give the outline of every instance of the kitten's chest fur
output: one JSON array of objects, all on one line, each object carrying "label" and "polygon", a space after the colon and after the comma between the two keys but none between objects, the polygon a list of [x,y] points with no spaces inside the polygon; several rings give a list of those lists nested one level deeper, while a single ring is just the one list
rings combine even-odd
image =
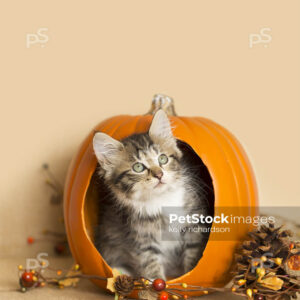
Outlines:
[{"label": "kitten's chest fur", "polygon": [[177,209],[184,213],[189,213],[190,206],[194,206],[198,199],[195,193],[183,184],[176,189],[157,195],[148,195],[148,197],[142,198],[134,204],[134,209],[130,209],[123,207],[115,206],[113,200],[110,204],[102,206],[99,228],[100,228],[96,246],[108,263],[112,266],[118,267],[124,263],[127,265],[130,260],[133,274],[137,275],[142,274],[143,270],[138,271],[139,265],[150,250],[152,254],[148,259],[151,262],[153,255],[157,256],[161,266],[170,277],[178,277],[178,275],[183,273],[182,268],[182,261],[185,244],[184,235],[176,235],[176,239],[169,236],[169,213]]},{"label": "kitten's chest fur", "polygon": [[183,186],[181,186],[176,189],[171,190],[161,194],[157,194],[143,195],[142,190],[140,195],[137,195],[136,200],[134,200],[134,204],[137,216],[153,217],[162,213],[166,207],[184,207],[187,196],[187,192]]},{"label": "kitten's chest fur", "polygon": [[140,232],[137,237],[149,234],[154,238],[150,241],[158,246],[163,254],[168,254],[170,250],[177,244],[181,244],[181,239],[172,241],[170,243],[167,232],[169,231],[169,214],[172,212],[178,212],[179,209],[182,212],[187,212],[185,208],[188,197],[187,192],[184,187],[180,187],[176,190],[172,191],[159,195],[154,196],[149,198],[147,202],[145,202],[141,210],[143,214],[139,213],[133,216],[132,226],[138,226],[138,232]]},{"label": "kitten's chest fur", "polygon": [[[144,213],[142,219],[138,216],[137,222],[133,222],[134,226],[138,226],[140,232],[137,236],[137,240],[141,236],[147,235],[147,233],[151,235],[151,238],[149,235],[149,243],[158,248],[159,252],[163,256],[165,261],[174,256],[175,255],[175,251],[182,247],[183,239],[179,238],[178,234],[175,239],[171,237],[169,231],[169,213],[181,211],[187,213],[186,206],[189,196],[187,190],[182,186],[175,190],[167,192],[163,194],[149,197],[141,209]],[[151,221],[147,221],[149,217]],[[150,218],[154,217],[154,219]],[[176,255],[178,255],[177,251]]]}]

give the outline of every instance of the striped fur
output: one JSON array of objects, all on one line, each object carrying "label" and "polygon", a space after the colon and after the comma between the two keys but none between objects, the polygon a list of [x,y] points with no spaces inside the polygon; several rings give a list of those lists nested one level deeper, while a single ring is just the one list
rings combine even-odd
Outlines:
[{"label": "striped fur", "polygon": [[[157,278],[177,277],[191,270],[202,256],[207,237],[198,233],[181,234],[177,241],[165,241],[161,239],[161,232],[169,226],[167,218],[163,213],[162,208],[167,206],[182,207],[186,213],[194,213],[205,207],[205,198],[197,188],[199,182],[195,181],[193,176],[192,167],[186,163],[183,155],[177,146],[176,139],[173,137],[168,117],[160,110],[155,116],[148,133],[133,135],[119,142],[101,133],[94,135],[94,150],[100,164],[99,173],[109,192],[106,198],[101,200],[101,210],[99,214],[99,223],[95,236],[95,245],[109,265],[123,270],[134,276],[143,276],[150,279]],[[138,162],[145,166],[145,170],[140,173],[134,172],[133,165]],[[159,157],[162,153],[168,157],[168,162],[164,164],[159,164]]]}]

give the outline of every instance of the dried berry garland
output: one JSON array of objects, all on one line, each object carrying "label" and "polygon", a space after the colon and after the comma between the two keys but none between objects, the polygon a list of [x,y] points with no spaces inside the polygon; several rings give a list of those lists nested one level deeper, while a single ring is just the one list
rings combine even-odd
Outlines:
[{"label": "dried berry garland", "polygon": [[58,221],[61,225],[61,232],[53,232],[55,231],[45,229],[39,235],[34,237],[29,235],[27,238],[27,242],[29,245],[34,244],[40,242],[53,242],[53,247],[54,253],[60,256],[70,255],[69,247],[68,245],[66,232],[65,231],[63,215],[63,210],[62,206],[63,202],[63,185],[59,181],[51,170],[49,164],[45,163],[41,166],[45,177],[45,183],[51,190],[51,195],[49,201],[51,205],[61,206],[61,215],[58,219]]},{"label": "dried berry garland", "polygon": [[64,275],[62,270],[56,270],[57,278],[49,278],[44,275],[45,268],[41,265],[41,268],[36,270],[24,270],[22,266],[19,266],[19,281],[22,292],[47,285],[53,285],[62,288],[68,286],[75,286],[81,278],[103,280],[107,281],[107,288],[115,294],[115,299],[127,299],[133,291],[137,291],[139,299],[157,300],[155,299],[165,300],[172,299],[177,300],[194,298],[187,295],[188,292],[197,292],[201,291],[204,295],[214,291],[225,292],[231,292],[249,299],[257,300],[288,299],[297,298],[297,295],[300,291],[300,242],[291,242],[289,238],[292,235],[290,231],[284,230],[280,227],[275,228],[271,223],[267,226],[263,225],[258,229],[249,233],[249,239],[243,242],[236,255],[236,258],[233,283],[231,288],[220,288],[195,286],[184,283],[168,284],[162,279],[156,279],[152,281],[145,278],[141,278],[135,279],[130,276],[122,274],[117,270],[113,269],[113,277],[107,278],[92,275],[82,274],[77,264]]}]

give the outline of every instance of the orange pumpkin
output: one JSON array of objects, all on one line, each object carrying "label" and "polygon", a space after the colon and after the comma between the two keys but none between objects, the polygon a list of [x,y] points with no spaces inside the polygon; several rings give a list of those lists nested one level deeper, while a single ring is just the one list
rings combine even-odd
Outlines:
[{"label": "orange pumpkin", "polygon": [[[97,159],[93,152],[92,140],[95,131],[101,131],[119,140],[136,133],[148,132],[153,115],[158,109],[164,109],[169,116],[173,127],[173,133],[176,138],[188,144],[201,159],[207,168],[212,180],[215,201],[214,205],[215,215],[222,212],[222,207],[234,207],[238,215],[254,217],[257,213],[257,206],[258,200],[255,179],[248,159],[242,147],[235,137],[223,127],[208,119],[201,117],[182,117],[176,115],[172,100],[167,97],[156,97],[153,102],[152,108],[148,114],[136,116],[126,115],[115,116],[104,121],[97,125],[82,143],[70,166],[65,187],[64,212],[68,241],[74,258],[81,267],[84,273],[108,277],[112,277],[112,271],[93,244],[93,226],[96,222],[95,211],[102,208],[96,207],[94,183],[93,178],[97,164]],[[191,285],[212,286],[224,286],[230,279],[229,271],[232,264],[233,254],[237,245],[252,228],[252,224],[232,224],[233,231],[229,239],[221,241],[217,239],[217,233],[212,230],[202,258],[194,269],[178,278],[167,281],[171,283],[184,282]],[[96,284],[103,288],[107,287],[105,281],[93,280]],[[212,229],[217,228],[218,224],[213,223]],[[202,295],[199,291],[196,295]]]}]

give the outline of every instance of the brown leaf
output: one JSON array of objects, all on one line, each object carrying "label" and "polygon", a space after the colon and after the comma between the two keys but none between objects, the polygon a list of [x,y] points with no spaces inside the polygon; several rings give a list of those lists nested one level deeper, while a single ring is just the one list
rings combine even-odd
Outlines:
[{"label": "brown leaf", "polygon": [[240,263],[237,263],[236,266],[238,270],[247,270],[248,266]]},{"label": "brown leaf", "polygon": [[290,251],[291,253],[292,254],[296,254],[294,255],[299,254],[300,254],[300,249],[297,249],[295,248]]},{"label": "brown leaf", "polygon": [[[76,286],[77,282],[78,284],[79,278],[65,278],[65,279],[58,280],[58,284],[65,287]],[[80,271],[78,271],[70,270],[66,275],[66,277],[69,276],[75,276],[80,274]]]},{"label": "brown leaf", "polygon": [[268,235],[267,233],[258,233],[257,235],[261,240],[265,240]]},{"label": "brown leaf", "polygon": [[284,282],[283,280],[275,276],[275,273],[271,272],[264,279],[260,279],[259,281],[260,285],[261,285],[272,290],[276,291],[281,289]]},{"label": "brown leaf", "polygon": [[252,252],[251,250],[247,250],[243,249],[242,252],[243,255],[247,256],[251,256]]},{"label": "brown leaf", "polygon": [[248,273],[247,278],[247,280],[255,280],[256,279],[256,275],[252,273]]},{"label": "brown leaf", "polygon": [[270,245],[266,246],[261,246],[258,248],[264,252],[266,252],[272,247]]},{"label": "brown leaf", "polygon": [[295,284],[299,285],[300,287],[300,280],[298,280],[293,278],[289,278],[289,282]]},{"label": "brown leaf", "polygon": [[289,230],[286,230],[282,231],[279,235],[279,236],[284,238],[285,237],[290,237],[294,234]]}]

